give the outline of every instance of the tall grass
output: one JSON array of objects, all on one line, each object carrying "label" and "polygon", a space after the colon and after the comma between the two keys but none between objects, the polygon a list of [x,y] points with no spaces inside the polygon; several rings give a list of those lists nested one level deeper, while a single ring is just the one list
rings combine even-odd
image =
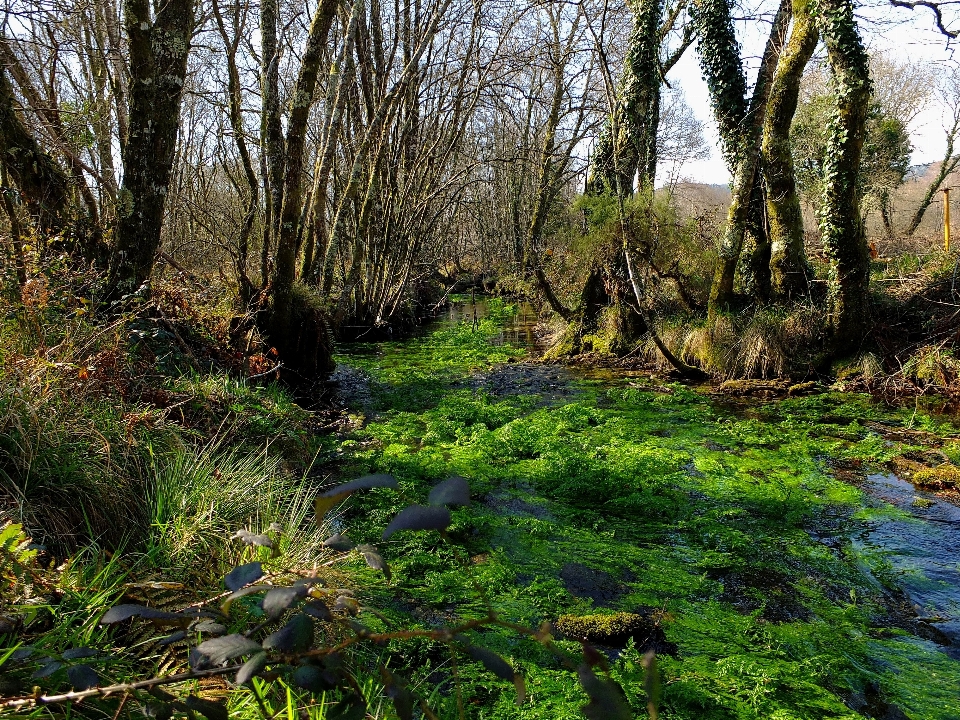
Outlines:
[{"label": "tall grass", "polygon": [[125,411],[112,385],[123,357],[116,349],[115,334],[78,321],[42,333],[45,338],[56,337],[55,346],[31,343],[32,332],[21,324],[4,327],[5,346],[0,374],[0,513],[28,528],[34,538],[58,552],[66,552],[92,540],[116,549],[134,529],[145,527],[143,508],[129,499],[143,494],[140,479],[144,471],[143,431],[150,418]]},{"label": "tall grass", "polygon": [[306,479],[293,476],[282,469],[280,459],[265,448],[257,452],[237,450],[215,439],[198,450],[182,444],[154,460],[151,466],[150,490],[146,500],[150,515],[150,526],[145,553],[152,566],[203,582],[220,578],[239,558],[243,544],[230,542],[230,536],[242,528],[274,537],[277,564],[287,567],[305,567],[314,562],[320,551],[324,534],[313,520],[313,501],[316,491]]},{"label": "tall grass", "polygon": [[[722,378],[770,378],[805,372],[818,363],[826,338],[821,329],[824,325],[821,311],[811,307],[782,308],[770,307],[732,315],[719,315],[712,326],[705,320],[693,323],[687,317],[678,323],[666,323],[660,331],[662,339],[681,359]],[[648,338],[640,351],[652,364],[659,364],[669,369],[653,342]]]}]

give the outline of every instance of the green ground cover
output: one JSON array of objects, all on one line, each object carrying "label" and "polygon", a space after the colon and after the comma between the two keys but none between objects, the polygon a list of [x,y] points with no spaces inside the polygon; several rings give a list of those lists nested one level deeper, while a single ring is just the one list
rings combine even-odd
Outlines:
[{"label": "green ground cover", "polygon": [[[849,538],[896,510],[867,501],[859,489],[833,476],[834,463],[875,465],[911,448],[885,440],[862,423],[877,419],[941,433],[956,431],[947,422],[911,409],[886,408],[865,396],[825,394],[740,407],[725,406],[680,385],[660,386],[636,380],[562,378],[575,387],[569,398],[531,394],[521,372],[514,388],[484,386],[492,367],[521,357],[522,350],[489,344],[509,307],[497,305],[476,330],[467,325],[442,328],[415,340],[357,348],[338,360],[372,378],[363,409],[369,421],[344,444],[343,477],[369,471],[394,473],[402,492],[377,491],[349,503],[343,519],[357,540],[376,541],[384,524],[409,501],[423,502],[430,485],[453,473],[470,479],[474,503],[456,513],[448,545],[432,534],[399,534],[379,546],[392,565],[394,590],[370,590],[390,620],[425,627],[486,614],[488,605],[513,622],[532,627],[561,617],[626,612],[645,617],[648,627],[622,648],[609,648],[613,675],[621,681],[637,713],[645,712],[640,645],[656,646],[663,685],[662,718],[855,718],[899,711],[916,720],[960,718],[960,664],[931,642],[911,634],[910,618],[898,612],[896,579],[880,553],[858,548]],[[538,644],[505,631],[484,630],[474,640],[510,658],[528,677],[529,700],[518,709],[510,684],[492,679],[478,667],[459,667],[464,699],[471,717],[576,718],[587,699],[572,675]],[[426,685],[435,684],[436,705],[455,712],[448,655],[434,644],[398,644],[388,649]],[[559,644],[577,653],[580,643],[562,638]],[[530,374],[553,371],[536,365]]]}]

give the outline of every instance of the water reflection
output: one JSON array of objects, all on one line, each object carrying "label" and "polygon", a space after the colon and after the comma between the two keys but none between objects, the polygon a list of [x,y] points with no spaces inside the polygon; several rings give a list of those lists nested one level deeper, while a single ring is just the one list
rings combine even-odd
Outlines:
[{"label": "water reflection", "polygon": [[871,495],[911,515],[903,518],[884,518],[871,527],[857,542],[862,547],[880,550],[896,576],[898,583],[914,606],[920,618],[931,624],[955,646],[960,649],[960,508],[940,500],[932,495],[919,491],[910,483],[890,474],[871,474],[864,483],[862,488]]}]

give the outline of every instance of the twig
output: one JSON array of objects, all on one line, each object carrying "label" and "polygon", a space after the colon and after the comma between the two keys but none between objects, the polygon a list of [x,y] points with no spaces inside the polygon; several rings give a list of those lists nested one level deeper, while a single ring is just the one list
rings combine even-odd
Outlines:
[{"label": "twig", "polygon": [[128,693],[161,685],[174,684],[194,679],[227,674],[239,670],[243,665],[232,665],[232,666],[187,672],[165,677],[158,677],[132,683],[125,683],[56,695],[37,695],[12,699],[0,703],[0,708],[9,708],[32,707],[81,700],[91,697],[106,697],[121,692]]}]

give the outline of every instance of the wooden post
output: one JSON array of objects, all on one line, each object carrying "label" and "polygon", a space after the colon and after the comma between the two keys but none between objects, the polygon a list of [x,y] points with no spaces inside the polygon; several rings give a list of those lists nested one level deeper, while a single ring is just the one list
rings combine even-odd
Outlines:
[{"label": "wooden post", "polygon": [[943,220],[944,224],[944,248],[945,252],[950,252],[950,237],[951,233],[950,224],[950,188],[943,188],[944,198]]}]

